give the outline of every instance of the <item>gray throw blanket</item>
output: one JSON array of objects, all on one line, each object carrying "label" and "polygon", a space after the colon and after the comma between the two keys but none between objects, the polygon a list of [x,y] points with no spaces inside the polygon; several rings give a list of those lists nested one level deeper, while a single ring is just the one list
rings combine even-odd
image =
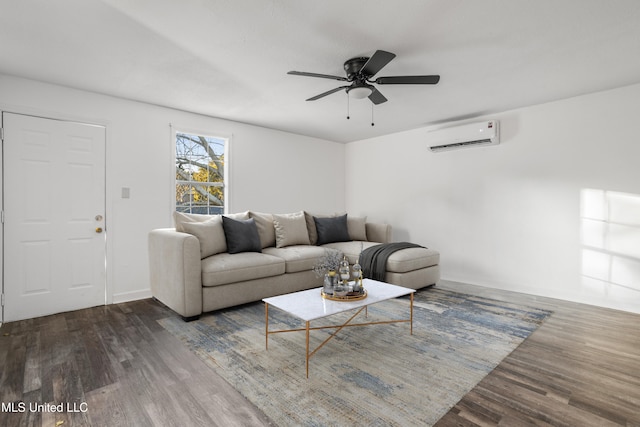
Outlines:
[{"label": "gray throw blanket", "polygon": [[389,257],[395,252],[403,249],[421,247],[423,247],[414,243],[404,242],[399,242],[397,243],[389,243],[373,246],[362,251],[359,262],[363,270],[363,277],[373,279],[373,280],[384,281],[386,274],[386,264]]}]

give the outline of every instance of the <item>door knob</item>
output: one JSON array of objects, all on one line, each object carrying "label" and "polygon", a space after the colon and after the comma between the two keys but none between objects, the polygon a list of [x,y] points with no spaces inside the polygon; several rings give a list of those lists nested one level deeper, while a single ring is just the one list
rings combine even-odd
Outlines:
[{"label": "door knob", "polygon": [[98,227],[95,229],[96,233],[102,233],[103,229],[100,227]]}]

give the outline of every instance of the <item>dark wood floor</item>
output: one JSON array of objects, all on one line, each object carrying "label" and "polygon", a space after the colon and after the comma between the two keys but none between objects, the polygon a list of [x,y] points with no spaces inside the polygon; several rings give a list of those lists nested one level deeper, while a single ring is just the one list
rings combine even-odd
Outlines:
[{"label": "dark wood floor", "polygon": [[613,426],[640,426],[640,315],[619,311],[466,285],[455,284],[445,287],[497,299],[518,302],[552,310],[554,314],[456,405],[450,412],[438,421],[436,427],[461,426]]},{"label": "dark wood floor", "polygon": [[[154,300],[143,300],[4,324],[0,329],[0,401],[4,405],[0,414],[0,426],[198,426],[264,426],[272,423],[155,321],[160,318],[176,315]],[[640,315],[461,284],[441,283],[439,287],[551,309],[555,312],[546,322],[438,422],[436,426],[640,426]],[[71,404],[63,413],[30,409],[29,402]],[[20,412],[20,402],[25,402],[24,412]]]},{"label": "dark wood floor", "polygon": [[0,402],[6,405],[11,402],[49,402],[76,405],[78,412],[31,412],[28,403],[24,412],[0,412],[0,426],[176,426],[270,426],[269,420],[212,371],[194,354],[159,325],[155,319],[176,315],[154,300],[139,301],[94,308],[5,324],[0,329]]}]

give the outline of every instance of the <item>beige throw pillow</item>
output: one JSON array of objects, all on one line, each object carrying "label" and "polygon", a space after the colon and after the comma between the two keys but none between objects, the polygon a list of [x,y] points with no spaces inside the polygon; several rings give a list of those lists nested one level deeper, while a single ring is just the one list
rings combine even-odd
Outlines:
[{"label": "beige throw pillow", "polygon": [[260,238],[262,248],[270,247],[274,247],[276,244],[276,240],[274,224],[273,215],[269,213],[263,213],[250,211],[249,216],[254,219]]},{"label": "beige throw pillow", "polygon": [[310,245],[309,235],[305,219],[305,215],[303,211],[290,214],[274,214],[273,218],[276,242],[276,247],[279,248],[294,245]]},{"label": "beige throw pillow", "polygon": [[191,234],[197,237],[200,243],[201,259],[220,253],[226,252],[227,250],[226,240],[223,226],[221,216],[212,216],[211,220],[200,222],[186,222],[182,223],[183,232]]},{"label": "beige throw pillow", "polygon": [[185,232],[183,224],[187,223],[206,222],[220,215],[207,215],[186,213],[174,211],[173,214],[175,226],[176,231]]},{"label": "beige throw pillow", "polygon": [[366,217],[356,217],[347,215],[347,222],[348,232],[351,240],[358,241],[367,241],[366,230]]}]

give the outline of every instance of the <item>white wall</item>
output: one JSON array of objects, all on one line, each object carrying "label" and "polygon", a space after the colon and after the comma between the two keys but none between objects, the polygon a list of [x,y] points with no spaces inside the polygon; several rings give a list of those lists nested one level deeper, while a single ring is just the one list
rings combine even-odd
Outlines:
[{"label": "white wall", "polygon": [[[320,212],[344,211],[343,183],[345,170],[341,161],[344,145],[336,143],[213,118],[68,88],[0,75],[0,110],[105,125],[107,130],[107,152],[106,157],[107,181],[106,216],[108,247],[107,293],[110,302],[118,302],[150,296],[147,254],[147,232],[154,228],[172,226],[173,176],[170,123],[176,128],[231,136],[230,182],[232,195],[230,199],[231,210],[236,212],[250,209],[267,212],[291,212],[304,209]],[[130,187],[130,199],[121,198],[122,187]],[[332,159],[328,168],[326,159]]]},{"label": "white wall", "polygon": [[446,279],[640,312],[640,132],[640,84],[618,89],[492,115],[501,125],[502,144],[434,154],[428,150],[426,133],[436,127],[420,129],[348,144],[345,151],[348,160],[346,206],[350,213],[368,215],[371,219],[387,221],[395,227],[394,240],[410,240],[440,250],[442,258],[442,278]]},{"label": "white wall", "polygon": [[[442,257],[442,275],[444,279],[567,299],[640,312],[640,170],[636,164],[640,158],[639,85],[492,115],[501,123],[502,145],[433,154],[427,148],[425,128],[344,145],[28,80],[0,75],[0,110],[101,124],[107,126],[107,171],[108,295],[115,302],[149,296],[146,238],[149,229],[171,226],[172,184],[170,123],[179,128],[232,136],[231,209],[287,212],[304,209],[320,213],[346,210],[393,224],[395,240],[411,240],[440,250]],[[121,187],[131,188],[131,199],[121,199]],[[347,164],[340,159],[346,151]]]}]

